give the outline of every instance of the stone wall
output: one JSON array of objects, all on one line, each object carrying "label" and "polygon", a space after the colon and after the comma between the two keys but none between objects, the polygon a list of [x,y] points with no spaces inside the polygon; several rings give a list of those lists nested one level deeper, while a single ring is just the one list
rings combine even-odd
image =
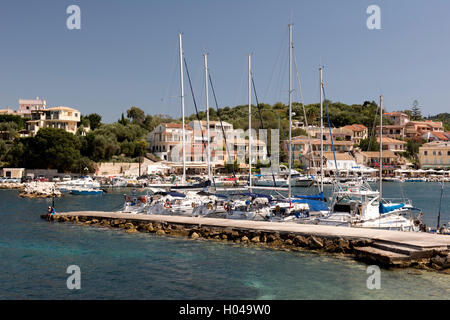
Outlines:
[{"label": "stone wall", "polygon": [[[361,238],[339,237],[328,237],[296,233],[260,231],[256,230],[239,228],[228,228],[193,225],[189,224],[152,222],[136,219],[106,218],[100,217],[57,215],[52,219],[59,222],[69,222],[100,227],[119,228],[128,233],[144,232],[158,235],[179,236],[187,237],[191,239],[201,239],[217,241],[223,241],[248,245],[264,246],[270,249],[299,251],[304,250],[311,250],[319,252],[350,255],[359,260],[377,264],[383,267],[417,267],[430,270],[438,270],[450,274],[450,252],[446,251],[433,251],[427,258],[409,259],[401,262],[392,260],[388,256],[366,255],[360,255],[360,249],[370,247],[374,240]],[[47,217],[43,214],[42,218]]]}]

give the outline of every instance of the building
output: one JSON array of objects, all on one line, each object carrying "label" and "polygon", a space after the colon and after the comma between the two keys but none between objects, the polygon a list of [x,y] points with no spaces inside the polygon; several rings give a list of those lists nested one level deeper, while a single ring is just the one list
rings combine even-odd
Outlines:
[{"label": "building", "polygon": [[7,109],[0,109],[0,115],[17,115],[17,112],[10,107],[5,108]]},{"label": "building", "polygon": [[[321,143],[320,139],[310,139],[305,136],[293,137],[291,144],[292,150],[292,157],[294,161],[302,161],[302,157],[312,152],[320,151],[321,147]],[[324,152],[333,152],[333,146],[336,153],[342,153],[349,152],[353,151],[353,141],[333,140],[333,142],[330,140],[323,140],[323,146]],[[289,152],[289,140],[284,140],[282,146],[284,152],[287,156]]]},{"label": "building", "polygon": [[[323,157],[322,159],[324,171],[335,171],[337,166],[338,170],[352,170],[352,168],[357,167],[357,164],[354,157],[349,153],[345,152],[343,153],[323,152]],[[317,151],[312,153],[302,156],[301,161],[304,166],[310,168],[311,172],[318,171],[320,168],[320,152]]]},{"label": "building", "polygon": [[412,121],[408,122],[405,126],[406,131],[405,136],[405,138],[410,139],[414,139],[419,137],[426,133],[431,132],[444,132],[444,130],[442,122],[435,122],[431,120],[426,120],[424,121]]},{"label": "building", "polygon": [[19,99],[19,107],[18,114],[22,116],[23,117],[30,118],[31,116],[32,111],[43,110],[46,108],[46,100],[43,100],[38,97],[35,99]]},{"label": "building", "polygon": [[35,135],[41,128],[45,128],[49,127],[63,129],[68,132],[75,134],[77,130],[78,122],[80,122],[80,112],[77,110],[69,107],[59,106],[55,107],[46,109],[33,110],[31,113],[31,120],[27,121],[28,130],[30,135]]},{"label": "building", "polygon": [[0,170],[1,172],[1,176],[5,178],[17,179],[21,179],[24,176],[25,168],[4,168]]},{"label": "building", "polygon": [[[174,158],[181,159],[182,155],[183,131],[182,124],[178,123],[162,123],[155,128],[152,132],[150,132],[147,139],[149,144],[149,151],[162,160],[171,161],[175,160]],[[190,145],[193,137],[193,129],[189,126],[185,124],[185,141],[186,145]],[[178,152],[171,152],[176,151]]]},{"label": "building", "polygon": [[[395,139],[416,139],[420,138],[424,134],[430,132],[442,132],[444,131],[442,122],[436,122],[431,120],[417,121],[411,121],[408,115],[404,113],[400,112],[391,112],[387,113],[384,113],[385,117],[395,123],[383,125],[383,136]],[[380,136],[380,127],[379,124],[376,128],[377,135]]]},{"label": "building", "polygon": [[450,142],[435,141],[433,142],[426,143],[419,148],[419,162],[421,168],[450,168]]},{"label": "building", "polygon": [[424,133],[421,137],[427,141],[427,142],[440,141],[450,141],[450,133],[446,132],[439,132],[435,131],[437,132],[430,132]]},{"label": "building", "polygon": [[[245,162],[248,154],[248,141],[243,130],[233,130],[233,125],[226,122],[210,121],[210,159],[212,167],[223,167],[227,163],[233,163],[234,161]],[[149,151],[160,158],[162,160],[169,161],[172,168],[177,172],[181,172],[183,159],[182,136],[182,125],[175,123],[162,123],[148,135]],[[207,159],[206,155],[207,137],[207,132],[206,121],[191,121],[185,128],[186,139],[185,162],[187,173],[201,173],[207,171]],[[252,163],[267,160],[267,148],[266,143],[253,137],[252,140]],[[226,144],[223,134],[225,132]]]},{"label": "building", "polygon": [[[395,139],[405,139],[406,135],[407,129],[405,125],[383,125],[383,131],[382,129],[383,137],[387,137]],[[380,126],[376,126],[376,132],[379,137],[380,134]]]},{"label": "building", "polygon": [[368,137],[368,128],[365,126],[361,124],[352,124],[354,125],[349,125],[342,127],[345,129],[352,132],[352,139],[354,143],[355,144],[359,145],[361,142],[361,140],[369,138]]},{"label": "building", "polygon": [[[403,159],[391,151],[387,150],[382,152],[383,172],[386,173],[393,173],[395,169],[401,168],[403,166],[407,163]],[[355,158],[357,163],[358,164],[373,168],[380,168],[380,155],[378,151],[367,151],[365,152],[359,152],[355,154]]]},{"label": "building", "polygon": [[391,120],[396,125],[403,126],[407,124],[410,120],[410,117],[406,114],[402,112],[385,112],[384,115],[387,119]]},{"label": "building", "polygon": [[[383,150],[388,150],[397,153],[405,152],[406,151],[405,147],[406,143],[405,141],[398,140],[391,138],[383,136],[382,140]],[[380,143],[380,139],[381,138],[377,137],[377,142]]]}]

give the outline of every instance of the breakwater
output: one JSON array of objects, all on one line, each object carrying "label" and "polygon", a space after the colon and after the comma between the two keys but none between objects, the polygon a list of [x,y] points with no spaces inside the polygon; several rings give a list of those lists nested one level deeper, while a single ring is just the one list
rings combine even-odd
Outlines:
[{"label": "breakwater", "polygon": [[384,267],[413,267],[450,273],[450,236],[380,230],[298,224],[294,223],[274,223],[270,222],[175,216],[125,214],[118,212],[83,211],[85,212],[73,212],[59,213],[51,218],[55,221],[76,223],[84,225],[124,229],[128,233],[142,232],[162,235],[188,237],[192,239],[201,239],[217,241],[224,241],[249,245],[255,245],[280,250],[311,250],[336,254],[343,254],[352,256],[358,260]]}]

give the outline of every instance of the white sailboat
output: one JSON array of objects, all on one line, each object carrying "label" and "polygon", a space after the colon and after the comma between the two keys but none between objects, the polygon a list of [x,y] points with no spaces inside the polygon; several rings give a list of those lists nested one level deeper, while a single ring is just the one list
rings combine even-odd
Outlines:
[{"label": "white sailboat", "polygon": [[[380,169],[379,190],[375,191],[371,189],[367,182],[361,181],[354,183],[348,184],[336,182],[334,187],[333,198],[329,215],[323,218],[316,219],[316,223],[320,224],[366,228],[370,228],[405,231],[419,231],[421,221],[415,218],[412,213],[413,207],[410,200],[406,199],[399,201],[396,199],[391,200],[383,198],[382,187],[382,143],[380,143]],[[380,96],[380,126],[382,129],[383,101],[383,96]],[[382,136],[382,130],[380,129],[381,138]]]}]

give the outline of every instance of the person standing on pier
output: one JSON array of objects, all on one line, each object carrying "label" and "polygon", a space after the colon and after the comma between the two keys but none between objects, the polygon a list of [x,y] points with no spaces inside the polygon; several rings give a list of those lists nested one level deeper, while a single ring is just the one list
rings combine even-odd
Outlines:
[{"label": "person standing on pier", "polygon": [[49,221],[51,221],[51,217],[54,216],[55,212],[55,210],[53,206],[49,206],[48,208],[47,221],[51,222]]}]

